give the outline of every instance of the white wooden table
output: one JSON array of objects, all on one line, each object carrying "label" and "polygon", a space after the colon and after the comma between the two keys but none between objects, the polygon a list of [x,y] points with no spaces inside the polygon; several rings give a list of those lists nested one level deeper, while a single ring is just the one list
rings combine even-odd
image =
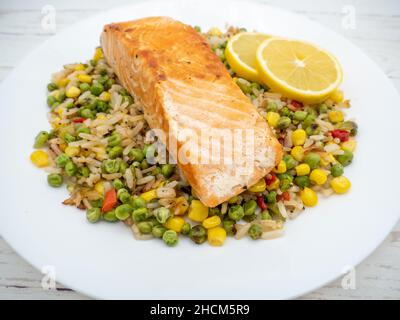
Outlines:
[{"label": "white wooden table", "polygon": [[[367,0],[333,0],[329,1],[307,0],[286,0],[282,1],[272,0],[266,2],[307,16],[333,29],[348,38],[365,51],[384,71],[392,81],[398,90],[400,90],[400,2],[396,0],[383,0],[379,1]],[[51,0],[34,0],[30,1],[18,0],[0,1],[0,80],[4,79],[7,75],[28,53],[51,35],[41,25],[43,5],[53,5],[56,10],[56,32],[97,12],[134,2],[125,0],[107,0],[103,1],[89,0],[84,1],[78,0],[59,1]],[[378,249],[355,269],[356,288],[344,290],[341,284],[343,279],[338,279],[332,283],[303,297],[305,299],[400,299],[400,222]],[[0,299],[86,299],[88,298],[58,284],[56,290],[47,291],[42,289],[41,280],[43,275],[32,267],[14,252],[0,236]]]}]

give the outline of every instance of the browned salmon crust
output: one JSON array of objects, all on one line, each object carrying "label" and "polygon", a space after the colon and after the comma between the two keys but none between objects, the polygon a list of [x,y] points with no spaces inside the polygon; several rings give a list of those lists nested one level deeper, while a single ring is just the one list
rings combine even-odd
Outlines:
[{"label": "browned salmon crust", "polygon": [[[178,158],[178,166],[202,202],[209,207],[213,207],[240,193],[270,172],[282,158],[282,148],[265,121],[259,114],[256,109],[233,81],[226,68],[199,33],[191,27],[167,17],[152,17],[133,21],[106,25],[101,36],[101,43],[106,60],[114,69],[119,79],[131,94],[138,98],[143,105],[146,118],[151,128],[163,130],[167,138],[165,142],[170,152],[172,151],[168,144],[168,138],[176,141],[178,155],[185,143],[178,135],[178,129],[190,129],[200,136],[201,130],[209,132],[220,129],[234,133],[236,129],[249,129],[254,131],[254,155],[235,149],[231,152],[235,155],[239,155],[251,161],[211,164],[185,163]],[[230,147],[224,144],[222,150]],[[189,146],[189,153],[193,151]]]}]

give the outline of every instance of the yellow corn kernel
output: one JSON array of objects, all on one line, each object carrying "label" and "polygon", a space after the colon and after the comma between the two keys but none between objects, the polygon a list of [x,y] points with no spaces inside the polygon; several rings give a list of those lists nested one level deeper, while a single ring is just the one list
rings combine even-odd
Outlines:
[{"label": "yellow corn kernel", "polygon": [[257,183],[253,185],[248,189],[250,192],[259,193],[264,192],[266,189],[266,183],[264,179],[262,177]]},{"label": "yellow corn kernel", "polygon": [[64,152],[68,145],[64,142],[61,142],[59,145],[60,150]]},{"label": "yellow corn kernel", "polygon": [[338,89],[336,90],[331,94],[330,99],[335,103],[339,103],[343,101],[344,96],[342,91]]},{"label": "yellow corn kernel", "polygon": [[218,226],[210,229],[208,229],[207,234],[208,241],[210,245],[215,246],[222,246],[225,241],[227,236],[226,232],[224,228]]},{"label": "yellow corn kernel", "polygon": [[48,95],[52,96],[58,100],[59,99],[60,91],[61,90],[56,89],[58,90],[54,90]]},{"label": "yellow corn kernel", "polygon": [[70,146],[66,147],[64,151],[66,155],[70,157],[74,157],[78,155],[80,152],[80,147],[78,146]]},{"label": "yellow corn kernel", "polygon": [[141,194],[140,196],[147,202],[151,201],[152,200],[157,198],[157,194],[156,189],[151,189],[153,190],[150,190]]},{"label": "yellow corn kernel", "polygon": [[100,181],[96,183],[94,187],[94,188],[98,193],[101,197],[102,196],[104,195],[104,182],[102,181]]},{"label": "yellow corn kernel", "polygon": [[75,98],[79,96],[81,92],[82,91],[78,88],[74,86],[72,86],[68,88],[66,92],[66,96],[69,98]]},{"label": "yellow corn kernel", "polygon": [[107,102],[111,100],[111,94],[108,92],[105,91],[101,93],[99,97],[100,100]]},{"label": "yellow corn kernel", "polygon": [[67,78],[63,78],[59,79],[56,83],[59,87],[64,87],[68,85],[66,84],[68,84],[70,80]]},{"label": "yellow corn kernel", "polygon": [[344,115],[342,111],[338,110],[333,110],[335,111],[331,111],[328,113],[328,117],[331,122],[334,123],[342,122],[344,119]]},{"label": "yellow corn kernel", "polygon": [[285,173],[287,170],[286,162],[282,160],[281,160],[277,167],[276,166],[275,172],[278,173]]},{"label": "yellow corn kernel", "polygon": [[267,189],[268,191],[277,190],[279,188],[280,184],[280,181],[277,177],[276,180],[269,185],[267,185]]},{"label": "yellow corn kernel", "polygon": [[341,144],[341,148],[346,151],[354,152],[356,148],[357,144],[357,141],[353,139],[346,141]]},{"label": "yellow corn kernel", "polygon": [[273,112],[268,112],[266,116],[266,119],[268,123],[271,127],[276,127],[280,118],[280,117],[279,113]]},{"label": "yellow corn kernel", "polygon": [[76,71],[81,71],[85,70],[85,66],[83,64],[79,64],[75,66],[74,69]]},{"label": "yellow corn kernel", "polygon": [[103,52],[101,48],[99,47],[97,48],[96,48],[93,58],[94,61],[96,62],[101,59],[103,58]]},{"label": "yellow corn kernel", "polygon": [[185,197],[181,196],[181,197],[176,198],[175,203],[175,209],[174,214],[177,215],[184,215],[187,210],[188,210],[189,206],[188,202]]},{"label": "yellow corn kernel", "polygon": [[304,176],[309,174],[310,172],[310,166],[308,164],[302,163],[304,164],[300,164],[295,167],[296,172],[298,176]]},{"label": "yellow corn kernel", "polygon": [[206,219],[202,222],[202,224],[204,228],[209,229],[216,227],[221,224],[221,220],[220,217],[215,215],[215,216],[210,217]]},{"label": "yellow corn kernel", "polygon": [[51,121],[51,126],[55,129],[59,128],[62,125],[60,124],[61,118],[57,117],[56,117],[52,120]]},{"label": "yellow corn kernel", "polygon": [[198,200],[192,200],[190,206],[188,216],[191,220],[198,222],[202,222],[204,220],[208,217],[208,214],[209,208],[207,207]]},{"label": "yellow corn kernel", "polygon": [[209,35],[214,36],[218,36],[222,35],[222,33],[220,29],[215,27],[211,28],[208,32]]},{"label": "yellow corn kernel", "polygon": [[106,118],[107,117],[103,114],[99,114],[96,118],[98,120],[105,120]]},{"label": "yellow corn kernel", "polygon": [[80,151],[82,155],[82,156],[87,157],[89,157],[90,156],[92,152],[89,150],[85,149],[81,149],[81,151]]},{"label": "yellow corn kernel", "polygon": [[60,116],[58,117],[62,117],[63,111],[64,113],[64,108],[60,108],[57,110],[57,114]]},{"label": "yellow corn kernel", "polygon": [[302,161],[304,157],[304,148],[301,146],[294,146],[291,151],[291,155],[298,161]]},{"label": "yellow corn kernel", "polygon": [[338,176],[340,177],[336,177],[331,180],[330,184],[334,192],[338,194],[343,194],[347,192],[350,189],[351,185],[350,181],[345,177],[343,176]]},{"label": "yellow corn kernel", "polygon": [[321,155],[321,164],[324,166],[328,165],[329,163],[333,164],[337,163],[337,161],[334,156],[330,153],[324,153],[322,154]]},{"label": "yellow corn kernel", "polygon": [[293,145],[298,146],[300,146],[304,144],[306,140],[307,135],[305,130],[301,129],[296,129],[292,134],[292,139]]},{"label": "yellow corn kernel", "polygon": [[327,180],[327,175],[323,170],[319,169],[314,169],[310,174],[310,180],[318,185],[323,185]]},{"label": "yellow corn kernel", "polygon": [[174,216],[172,217],[171,217],[166,221],[165,226],[168,229],[173,230],[179,233],[181,231],[182,227],[185,223],[185,221],[182,217]]},{"label": "yellow corn kernel", "polygon": [[318,202],[318,197],[315,191],[307,187],[306,187],[300,192],[300,196],[302,201],[304,205],[308,207],[312,207],[316,205]]},{"label": "yellow corn kernel", "polygon": [[79,74],[77,77],[80,82],[87,83],[91,83],[92,81],[92,77],[90,75],[84,74]]},{"label": "yellow corn kernel", "polygon": [[32,163],[38,167],[45,167],[49,165],[49,158],[48,153],[42,150],[37,150],[33,152],[32,152],[30,156],[30,161],[31,159]]},{"label": "yellow corn kernel", "polygon": [[106,152],[105,148],[103,147],[99,147],[97,148],[98,150],[96,153],[96,158],[99,160],[103,160],[105,156]]}]

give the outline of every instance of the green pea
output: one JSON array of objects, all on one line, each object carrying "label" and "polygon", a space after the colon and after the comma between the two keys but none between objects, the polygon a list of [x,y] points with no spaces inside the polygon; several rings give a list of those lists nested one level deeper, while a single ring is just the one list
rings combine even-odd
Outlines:
[{"label": "green pea", "polygon": [[213,207],[215,208],[209,208],[209,215],[208,215],[209,217],[217,215],[217,216],[222,217],[223,215],[221,214],[221,210],[217,207]]},{"label": "green pea", "polygon": [[291,180],[285,179],[281,180],[280,181],[280,188],[282,192],[283,192],[289,189],[291,185]]},{"label": "green pea", "polygon": [[277,176],[281,182],[283,180],[289,180],[287,181],[292,182],[293,180],[293,176],[290,174],[286,172],[287,173],[278,174]]},{"label": "green pea", "polygon": [[286,116],[282,116],[284,117],[280,117],[280,119],[278,121],[277,127],[282,130],[286,129],[290,126],[291,122],[291,119],[288,117]]},{"label": "green pea", "polygon": [[165,178],[169,178],[172,174],[173,173],[175,168],[174,165],[170,164],[165,164],[163,165],[162,165],[161,169],[161,173]]},{"label": "green pea", "polygon": [[161,225],[155,225],[152,229],[152,233],[154,237],[158,238],[162,238],[163,234],[167,231],[167,229]]},{"label": "green pea", "polygon": [[101,69],[99,73],[100,73],[100,75],[104,76],[108,74],[108,72],[106,68],[102,68],[104,69]]},{"label": "green pea", "polygon": [[152,224],[146,221],[145,221],[137,223],[137,226],[139,230],[142,234],[148,234],[152,233]]},{"label": "green pea", "polygon": [[102,84],[103,85],[107,82],[109,78],[108,75],[104,75],[102,76],[97,79],[98,83]]},{"label": "green pea", "polygon": [[306,128],[312,124],[316,119],[315,115],[309,114],[308,114],[302,123],[303,130],[305,128]]},{"label": "green pea", "polygon": [[60,104],[59,102],[55,102],[51,107],[51,111],[53,112]]},{"label": "green pea", "polygon": [[284,222],[285,220],[286,222],[286,218],[282,216],[282,214],[280,212],[279,207],[278,209],[277,205],[273,205],[271,206],[270,206],[268,210],[269,210],[270,215],[277,219],[278,219]]},{"label": "green pea", "polygon": [[185,222],[182,227],[181,229],[181,233],[184,235],[188,235],[189,234],[191,229],[191,225],[187,222]]},{"label": "green pea", "polygon": [[268,104],[266,110],[268,112],[276,112],[278,109],[277,104],[275,102],[272,101],[268,102]]},{"label": "green pea", "polygon": [[151,174],[155,176],[161,173],[161,168],[159,167],[157,167],[153,169],[151,173]]},{"label": "green pea", "polygon": [[175,246],[178,242],[178,236],[177,232],[176,232],[172,230],[168,230],[163,234],[162,238],[164,242],[167,246]]},{"label": "green pea", "polygon": [[321,159],[319,154],[311,152],[307,154],[304,159],[304,163],[308,164],[310,166],[311,170],[318,168]]},{"label": "green pea", "polygon": [[228,216],[233,220],[237,221],[241,220],[244,216],[244,210],[242,206],[238,205],[231,206],[228,212]]},{"label": "green pea", "polygon": [[67,162],[64,168],[65,171],[67,175],[71,177],[77,174],[78,170],[78,167],[72,161],[68,161],[70,162]]},{"label": "green pea", "polygon": [[194,28],[197,32],[201,33],[201,27],[198,26],[194,26]]},{"label": "green pea", "polygon": [[294,181],[295,181],[295,184],[302,188],[309,187],[310,185],[310,180],[308,176],[297,176]]},{"label": "green pea", "polygon": [[123,148],[120,146],[114,146],[116,147],[112,147],[109,151],[108,154],[111,159],[114,159],[120,156],[121,154],[122,156]]},{"label": "green pea", "polygon": [[271,204],[275,204],[277,200],[277,193],[274,191],[270,191],[272,192],[269,192],[266,198],[267,199],[267,203]]},{"label": "green pea", "polygon": [[49,95],[47,98],[47,105],[50,107],[52,107],[54,103],[58,102],[57,101],[57,99],[53,96]]},{"label": "green pea", "polygon": [[261,212],[261,220],[270,220],[272,219],[270,214],[269,214],[268,210],[265,210]]},{"label": "green pea", "polygon": [[350,135],[352,136],[356,136],[358,132],[358,124],[353,121],[346,121],[342,123],[341,122],[338,126],[338,130],[339,129],[350,131]]},{"label": "green pea", "polygon": [[71,101],[67,103],[66,102],[65,107],[66,109],[70,109],[74,107],[74,103]]},{"label": "green pea", "polygon": [[123,205],[119,205],[115,210],[115,213],[116,217],[120,220],[126,220],[131,215],[133,211],[133,207],[129,204],[121,204]]},{"label": "green pea", "polygon": [[120,167],[119,171],[121,174],[125,174],[126,171],[129,166],[126,162],[120,162]]},{"label": "green pea", "polygon": [[283,158],[283,160],[286,164],[287,170],[291,170],[292,169],[296,166],[297,166],[298,162],[295,160],[293,156],[289,155],[285,155]]},{"label": "green pea", "polygon": [[95,117],[95,116],[91,110],[87,108],[84,108],[79,111],[80,116],[84,117],[82,118],[90,119],[94,119]]},{"label": "green pea", "polygon": [[206,229],[203,226],[199,225],[195,225],[197,226],[194,226],[190,229],[189,234],[190,239],[197,244],[201,244],[205,242],[207,237],[207,233]]},{"label": "green pea", "polygon": [[348,165],[352,162],[353,158],[353,154],[352,152],[348,150],[344,150],[344,153],[342,155],[338,155],[337,158],[337,159],[343,166],[347,166]]},{"label": "green pea", "polygon": [[236,83],[243,92],[243,93],[248,94],[252,93],[252,89],[251,84],[250,82],[242,78],[238,78],[236,82]]},{"label": "green pea", "polygon": [[68,133],[66,133],[65,132],[64,137],[65,142],[70,143],[76,141],[76,137]]},{"label": "green pea", "polygon": [[281,110],[281,116],[286,117],[288,117],[289,116],[291,112],[289,108],[287,107],[283,107]]},{"label": "green pea", "polygon": [[308,113],[304,111],[296,111],[294,114],[294,119],[298,121],[302,121],[306,119],[304,118],[306,118]]},{"label": "green pea", "polygon": [[34,148],[39,148],[41,147],[48,141],[49,137],[49,133],[45,131],[41,131],[36,135],[35,139]]},{"label": "green pea", "polygon": [[143,161],[144,157],[144,154],[142,150],[137,148],[134,148],[129,151],[128,155],[130,159],[140,162]]},{"label": "green pea", "polygon": [[89,222],[94,223],[99,221],[101,217],[101,212],[100,208],[93,208],[95,207],[88,209],[86,212],[86,217]]},{"label": "green pea", "polygon": [[82,83],[79,85],[79,89],[83,92],[90,90],[90,85],[87,83]]},{"label": "green pea", "polygon": [[140,164],[140,168],[143,170],[147,169],[149,166],[148,162],[145,160],[143,160]]},{"label": "green pea", "polygon": [[59,88],[58,87],[55,83],[54,83],[52,82],[48,84],[47,87],[48,91],[53,91]]},{"label": "green pea", "polygon": [[115,209],[112,210],[107,212],[103,214],[103,219],[108,222],[115,222],[120,220],[117,217],[115,213]]},{"label": "green pea", "polygon": [[131,197],[129,193],[126,189],[122,188],[117,191],[117,197],[122,203],[127,204],[125,203],[130,203],[131,199]]},{"label": "green pea", "polygon": [[82,125],[80,126],[76,129],[77,136],[78,135],[81,133],[90,134],[90,130],[89,128]]},{"label": "green pea", "polygon": [[104,91],[104,88],[102,84],[100,83],[94,83],[91,87],[91,89],[90,90],[93,95],[98,96]]},{"label": "green pea", "polygon": [[92,206],[93,207],[98,208],[102,208],[103,201],[102,198],[101,198],[94,200],[90,201],[90,203]]},{"label": "green pea", "polygon": [[228,201],[229,204],[236,204],[238,201],[239,197],[238,196],[235,196],[231,197]]},{"label": "green pea", "polygon": [[262,233],[262,227],[258,224],[252,224],[248,231],[249,236],[254,240],[259,239],[261,237]]},{"label": "green pea", "polygon": [[110,174],[119,172],[120,166],[120,162],[114,159],[108,159],[104,161],[103,160],[102,166],[105,172]]},{"label": "green pea", "polygon": [[118,190],[124,188],[124,183],[119,179],[114,179],[112,184],[115,189]]},{"label": "green pea", "polygon": [[134,209],[132,213],[132,217],[135,222],[140,222],[146,220],[148,217],[148,212],[147,208],[145,208],[141,207],[141,208]]},{"label": "green pea", "polygon": [[90,172],[90,171],[88,167],[83,167],[79,168],[79,174],[82,176],[87,178],[88,176],[89,178]]},{"label": "green pea", "polygon": [[137,208],[146,207],[146,201],[141,197],[139,196],[132,199],[132,204],[134,208]]},{"label": "green pea", "polygon": [[170,215],[170,211],[168,208],[162,207],[153,211],[153,213],[159,223],[163,224],[166,222]]},{"label": "green pea", "polygon": [[249,215],[253,215],[257,207],[257,205],[256,201],[252,199],[248,201],[243,205],[244,215],[249,216]]},{"label": "green pea", "polygon": [[98,101],[97,102],[96,108],[97,112],[102,112],[104,113],[108,111],[110,107],[109,104],[103,101],[100,100]]},{"label": "green pea", "polygon": [[60,187],[63,183],[63,178],[60,174],[52,173],[53,174],[49,174],[47,178],[48,184],[53,187]]},{"label": "green pea", "polygon": [[249,223],[250,222],[254,221],[257,217],[257,215],[256,214],[253,214],[249,215],[245,215],[243,218],[244,221]]},{"label": "green pea", "polygon": [[318,125],[314,123],[307,127],[305,131],[308,136],[315,135],[316,135],[320,133],[320,129]]},{"label": "green pea", "polygon": [[122,140],[121,135],[115,132],[110,136],[109,136],[107,140],[108,140],[108,146],[112,147],[121,145]]},{"label": "green pea", "polygon": [[320,114],[324,114],[328,112],[329,109],[327,105],[325,104],[320,104],[318,108],[318,110]]},{"label": "green pea", "polygon": [[331,170],[330,170],[333,177],[339,177],[339,176],[343,175],[344,171],[344,170],[343,166],[339,163],[335,164],[331,167]]},{"label": "green pea", "polygon": [[227,234],[228,235],[232,236],[236,234],[235,220],[234,222],[234,220],[226,219],[228,220],[223,220],[222,225],[225,230]]}]

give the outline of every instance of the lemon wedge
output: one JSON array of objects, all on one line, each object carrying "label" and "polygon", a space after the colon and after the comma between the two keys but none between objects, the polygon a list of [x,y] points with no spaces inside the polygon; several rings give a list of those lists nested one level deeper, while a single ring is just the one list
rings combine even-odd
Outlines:
[{"label": "lemon wedge", "polygon": [[252,81],[258,82],[261,80],[257,68],[256,55],[257,49],[262,42],[270,37],[270,36],[260,33],[246,32],[242,32],[237,34],[230,39],[227,44],[225,52],[226,59],[233,70],[238,76],[246,79]]},{"label": "lemon wedge", "polygon": [[336,58],[326,51],[312,44],[297,40],[293,40],[280,38],[269,38],[261,43],[257,48],[256,58],[259,75],[262,80],[267,86],[289,98],[298,100],[307,103],[316,103],[322,101],[335,91],[342,81],[342,70]]}]

